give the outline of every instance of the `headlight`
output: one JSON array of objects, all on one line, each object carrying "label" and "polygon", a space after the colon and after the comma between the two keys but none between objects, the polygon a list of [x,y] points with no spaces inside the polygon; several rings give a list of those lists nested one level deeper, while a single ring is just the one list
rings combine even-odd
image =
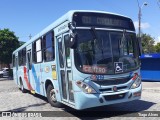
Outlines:
[{"label": "headlight", "polygon": [[77,81],[76,83],[79,88],[83,90],[83,92],[90,94],[95,93],[97,93],[94,89],[85,83],[81,81]]},{"label": "headlight", "polygon": [[141,80],[140,76],[136,73],[132,79],[133,81],[134,79],[134,82],[131,87],[131,89],[134,89],[140,86],[141,82]]}]

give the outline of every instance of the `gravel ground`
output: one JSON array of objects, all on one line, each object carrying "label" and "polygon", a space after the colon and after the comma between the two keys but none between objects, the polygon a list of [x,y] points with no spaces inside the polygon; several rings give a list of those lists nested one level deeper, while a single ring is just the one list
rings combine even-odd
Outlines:
[{"label": "gravel ground", "polygon": [[[51,114],[53,115],[53,111],[57,111],[55,113],[56,117],[33,118],[29,118],[30,119],[49,119],[47,120],[54,119],[72,120],[79,119],[87,119],[89,118],[84,118],[82,117],[84,113],[88,115],[87,110],[82,112],[77,111],[69,107],[65,106],[61,108],[59,108],[51,107],[49,103],[48,104],[47,99],[39,95],[33,95],[28,92],[24,94],[21,92],[15,84],[13,80],[8,80],[7,78],[3,79],[0,78],[0,111],[19,111],[23,112],[30,111],[51,111],[52,113]],[[118,119],[119,120],[123,119],[127,120],[134,119],[151,119],[155,120],[160,119],[160,87],[160,83],[156,82],[142,82],[143,86],[142,98],[140,100],[124,103],[93,108],[88,110],[96,111],[95,112],[95,114],[101,114],[101,112],[96,112],[97,111],[103,111],[102,114],[107,113],[111,113],[111,111],[115,114],[105,114],[109,116],[96,117],[91,119],[105,119],[109,118],[114,120]],[[142,112],[143,111],[151,111],[154,115],[155,111],[159,111],[158,116],[159,114],[159,117],[133,117],[133,113],[135,115],[139,114],[139,116]],[[23,119],[20,117],[11,117],[13,118],[8,118],[11,119]],[[71,117],[57,117],[59,116],[73,116]],[[127,111],[128,113],[123,114],[125,113],[122,111]],[[113,112],[119,111],[119,114]],[[27,118],[23,117],[24,120],[28,118],[27,116]],[[125,117],[129,115],[131,117]],[[4,119],[9,119],[4,117],[3,118]],[[2,119],[2,117],[0,117],[0,119]],[[138,113],[134,112],[137,111]],[[50,114],[50,112],[47,113]]]}]

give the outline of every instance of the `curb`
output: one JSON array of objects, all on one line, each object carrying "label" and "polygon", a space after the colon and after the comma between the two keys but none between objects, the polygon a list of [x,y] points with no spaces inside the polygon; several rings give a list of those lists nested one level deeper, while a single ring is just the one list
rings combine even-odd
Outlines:
[{"label": "curb", "polygon": [[0,81],[4,81],[7,80],[5,81],[9,80],[13,80],[13,78],[0,78]]},{"label": "curb", "polygon": [[160,93],[160,89],[154,89],[150,88],[152,89],[142,89],[142,91],[152,92],[156,92]]}]

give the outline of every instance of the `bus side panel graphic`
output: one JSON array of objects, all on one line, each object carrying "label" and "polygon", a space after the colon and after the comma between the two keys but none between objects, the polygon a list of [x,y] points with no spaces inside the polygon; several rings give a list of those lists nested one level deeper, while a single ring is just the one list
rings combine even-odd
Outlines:
[{"label": "bus side panel graphic", "polygon": [[27,73],[27,69],[24,65],[24,79],[26,83],[29,90],[33,90],[33,89],[28,79]]}]

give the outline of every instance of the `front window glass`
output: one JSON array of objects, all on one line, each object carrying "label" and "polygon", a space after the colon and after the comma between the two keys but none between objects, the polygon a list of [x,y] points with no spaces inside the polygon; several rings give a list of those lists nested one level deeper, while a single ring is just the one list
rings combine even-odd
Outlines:
[{"label": "front window glass", "polygon": [[138,55],[136,43],[136,38],[135,34],[127,33],[123,34],[125,33],[111,32],[110,31],[110,35],[112,43],[113,58],[113,62],[115,62],[114,67],[115,65],[115,72],[119,73],[119,71],[116,71],[116,65],[118,61],[122,66],[122,71],[120,72],[126,72],[137,68],[139,63],[138,60]]},{"label": "front window glass", "polygon": [[77,47],[75,50],[75,62],[76,66],[81,72],[88,73],[107,74],[112,74],[126,72],[130,71],[137,68],[139,64],[136,45],[135,34],[120,32],[114,32],[102,30],[77,30]]}]

